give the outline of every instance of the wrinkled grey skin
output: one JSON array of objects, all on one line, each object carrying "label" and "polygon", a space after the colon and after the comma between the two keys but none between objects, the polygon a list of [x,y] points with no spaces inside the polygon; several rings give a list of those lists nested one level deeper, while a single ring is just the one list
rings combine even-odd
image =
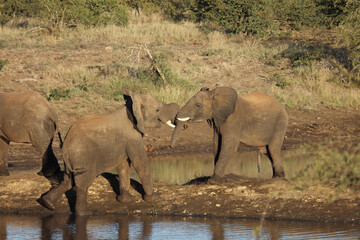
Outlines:
[{"label": "wrinkled grey skin", "polygon": [[228,162],[234,155],[238,148],[240,142],[250,146],[258,147],[262,149],[266,148],[266,153],[271,162],[273,170],[273,177],[284,177],[284,170],[281,161],[281,149],[288,123],[288,116],[285,110],[276,99],[263,93],[257,92],[245,95],[238,95],[236,91],[229,87],[218,87],[212,90],[203,87],[201,91],[194,95],[178,113],[175,121],[176,127],[172,135],[171,147],[174,147],[177,137],[185,122],[199,122],[206,121],[212,126],[214,135],[213,139],[215,159],[215,167],[213,176],[209,180],[210,183],[220,182],[224,175],[226,166]]},{"label": "wrinkled grey skin", "polygon": [[[0,95],[0,176],[5,176],[9,175],[8,168],[7,154],[10,142],[23,143],[31,143],[36,149],[40,151],[42,158],[42,169],[38,174],[48,177],[56,174],[60,169],[57,159],[54,154],[52,148],[52,142],[57,129],[57,115],[45,98],[44,98],[38,93],[33,92],[23,93],[9,93],[1,92]],[[60,133],[59,135],[61,141]]]},{"label": "wrinkled grey skin", "polygon": [[157,127],[160,120],[166,122],[174,118],[179,108],[176,104],[163,104],[150,95],[146,94],[137,94],[123,89],[123,93],[126,104],[116,111],[109,114],[85,116],[74,123],[67,133],[62,149],[62,153],[68,174],[60,185],[52,189],[42,197],[43,203],[50,209],[55,209],[55,202],[61,195],[76,184],[76,197],[75,210],[76,214],[83,215],[90,214],[87,210],[87,190],[96,177],[100,174],[116,168],[119,178],[120,195],[116,197],[119,202],[128,202],[132,200],[129,190],[130,186],[130,164],[134,167],[142,183],[145,193],[144,200],[151,201],[154,197],[153,189],[150,174],[149,160],[144,147],[143,137],[146,127]]}]

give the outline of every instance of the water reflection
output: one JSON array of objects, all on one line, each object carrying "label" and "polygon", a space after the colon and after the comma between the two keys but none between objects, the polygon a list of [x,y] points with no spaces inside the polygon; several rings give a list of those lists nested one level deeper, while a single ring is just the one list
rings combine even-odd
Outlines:
[{"label": "water reflection", "polygon": [[90,239],[216,239],[220,240],[225,239],[330,239],[358,239],[360,235],[360,229],[358,225],[351,225],[294,222],[270,221],[265,221],[263,228],[258,236],[254,236],[254,231],[259,225],[259,221],[251,220],[219,219],[186,218],[121,216],[117,215],[87,216],[78,216],[63,214],[59,214],[45,217],[29,216],[0,216],[0,239],[51,239],[55,240],[68,239],[79,239],[83,240]]},{"label": "water reflection", "polygon": [[[198,177],[207,176],[211,176],[214,168],[213,154],[209,153],[199,153],[197,154],[175,155],[154,158],[151,162],[151,172],[153,180],[162,180],[172,184],[183,184]],[[237,152],[233,160],[229,161],[224,174],[232,174],[249,177],[257,177],[263,179],[270,179],[272,176],[272,168],[269,160],[264,154],[261,159],[261,173],[258,173],[257,162],[257,151],[250,151],[248,152]],[[291,152],[287,152],[283,151],[283,164],[285,171],[286,177],[292,177],[306,166],[306,162],[303,158],[291,156]],[[133,171],[131,176],[136,177],[136,173]]]}]

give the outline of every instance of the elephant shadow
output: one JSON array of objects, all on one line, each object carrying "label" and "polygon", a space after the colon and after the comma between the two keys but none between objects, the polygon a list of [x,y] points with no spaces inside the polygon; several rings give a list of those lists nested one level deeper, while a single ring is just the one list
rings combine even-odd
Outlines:
[{"label": "elephant shadow", "polygon": [[[42,197],[48,193],[52,188],[57,186],[58,184],[64,180],[65,171],[59,171],[55,176],[51,177],[46,177],[48,181],[49,181],[51,185],[51,189],[48,191],[42,194],[40,198],[36,200],[39,204],[46,208],[48,208],[47,207],[42,200]],[[117,196],[120,195],[119,184],[119,180],[118,175],[110,173],[104,173],[100,175],[105,178],[108,181],[114,192]],[[76,186],[72,188],[65,192],[65,195],[68,201],[69,206],[72,213],[75,213],[76,193]],[[141,183],[133,179],[130,179],[130,184],[135,191],[136,191],[144,197],[145,193],[145,191]]]},{"label": "elephant shadow", "polygon": [[[109,183],[116,194],[117,196],[120,195],[119,184],[119,180],[118,175],[106,172],[100,175],[105,178]],[[141,183],[133,179],[130,179],[130,184],[134,190],[135,190],[140,194],[143,196],[145,195],[145,191]]]},{"label": "elephant shadow", "polygon": [[[227,174],[218,181],[219,183],[230,182],[241,180],[254,181],[259,181],[259,179],[257,178],[242,176],[234,174]],[[201,176],[203,177],[198,177],[189,181],[182,185],[196,185],[205,184],[209,184],[209,179],[211,179],[211,176]],[[278,179],[281,180],[285,180],[283,179]],[[277,179],[273,180],[274,181]]]},{"label": "elephant shadow", "polygon": [[204,177],[200,177],[193,179],[183,185],[194,185],[207,184],[207,183],[210,178],[210,176],[202,176]]}]

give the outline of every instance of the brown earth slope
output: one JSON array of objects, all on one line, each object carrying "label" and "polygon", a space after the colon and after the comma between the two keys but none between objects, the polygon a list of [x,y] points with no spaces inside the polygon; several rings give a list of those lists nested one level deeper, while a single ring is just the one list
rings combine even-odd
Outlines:
[{"label": "brown earth slope", "polygon": [[[337,195],[335,188],[328,186],[317,186],[301,191],[297,190],[293,184],[283,179],[265,180],[235,176],[227,176],[226,181],[218,185],[210,185],[205,183],[206,178],[197,179],[186,185],[169,184],[163,181],[154,182],[154,188],[160,195],[158,199],[151,203],[146,202],[141,199],[141,186],[133,179],[131,193],[134,197],[134,202],[127,204],[121,204],[116,201],[118,185],[116,175],[108,174],[97,178],[90,188],[88,202],[89,208],[97,214],[109,213],[132,214],[149,214],[166,215],[249,218],[259,218],[264,215],[268,219],[312,220],[321,221],[360,222],[360,187],[344,190]],[[291,150],[303,143],[322,143],[327,144],[330,139],[345,145],[357,144],[360,133],[360,127],[357,123],[360,113],[351,111],[325,109],[314,112],[289,110],[290,122],[283,147]],[[8,177],[0,177],[0,213],[14,213],[51,214],[55,212],[70,212],[73,207],[74,199],[74,194],[71,190],[59,200],[57,209],[53,212],[41,206],[38,200],[42,194],[49,190],[51,186],[50,182],[44,178],[36,175],[34,171],[17,172],[14,168],[15,175]],[[164,126],[159,129],[152,130],[145,138],[146,147],[150,156],[175,155],[179,153],[204,152],[212,151],[211,144],[211,129],[205,124],[193,124],[182,132],[177,147],[171,150],[168,146],[172,130]],[[15,163],[20,159],[32,159],[38,161],[38,153],[29,146],[13,145],[10,152],[10,163]],[[329,195],[337,196],[335,200],[329,200]]]}]

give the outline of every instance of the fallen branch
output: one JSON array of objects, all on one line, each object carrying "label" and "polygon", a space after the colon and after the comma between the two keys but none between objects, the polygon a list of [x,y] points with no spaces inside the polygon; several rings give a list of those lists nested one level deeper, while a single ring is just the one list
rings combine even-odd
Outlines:
[{"label": "fallen branch", "polygon": [[148,57],[152,63],[153,68],[161,78],[162,79],[164,84],[167,85],[168,85],[168,83],[164,75],[161,71],[157,64],[156,65],[156,61],[152,56],[149,50],[145,45],[144,47],[143,47],[146,52]]}]

